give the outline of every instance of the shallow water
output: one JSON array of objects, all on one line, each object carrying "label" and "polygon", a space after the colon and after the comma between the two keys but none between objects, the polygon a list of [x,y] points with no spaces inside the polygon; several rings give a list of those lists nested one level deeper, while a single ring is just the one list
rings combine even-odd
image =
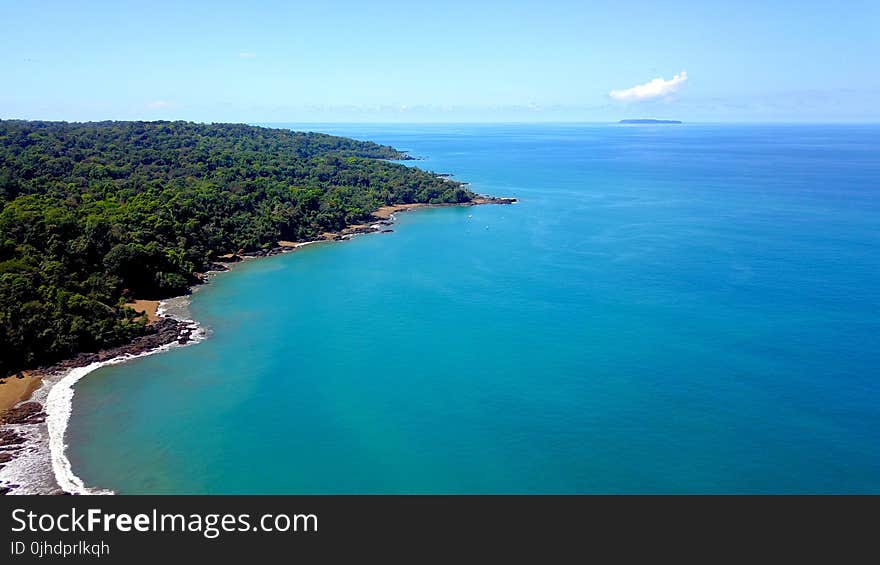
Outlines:
[{"label": "shallow water", "polygon": [[517,205],[436,209],[400,214],[393,233],[362,236],[348,242],[308,246],[294,253],[246,263],[194,293],[191,314],[212,331],[208,341],[96,371],[76,384],[68,438],[72,468],[86,484],[125,493],[403,493],[880,492],[880,291],[880,187],[880,126],[639,126],[523,125],[313,126],[306,128],[388,143],[427,158],[412,164],[468,180],[477,192],[521,198]]}]

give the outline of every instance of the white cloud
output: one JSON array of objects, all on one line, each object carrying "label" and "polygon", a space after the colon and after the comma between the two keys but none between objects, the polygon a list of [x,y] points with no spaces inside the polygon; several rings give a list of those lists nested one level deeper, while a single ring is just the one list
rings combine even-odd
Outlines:
[{"label": "white cloud", "polygon": [[252,52],[240,52],[239,54],[239,58],[242,59],[252,59],[257,57],[256,53]]},{"label": "white cloud", "polygon": [[688,79],[686,71],[682,71],[680,74],[676,74],[672,79],[668,80],[658,77],[646,83],[629,88],[620,90],[612,90],[609,94],[610,97],[621,101],[639,101],[650,100],[667,96],[672,94],[679,90]]},{"label": "white cloud", "polygon": [[147,104],[147,109],[162,109],[167,108],[171,105],[169,102],[162,100],[157,100]]}]

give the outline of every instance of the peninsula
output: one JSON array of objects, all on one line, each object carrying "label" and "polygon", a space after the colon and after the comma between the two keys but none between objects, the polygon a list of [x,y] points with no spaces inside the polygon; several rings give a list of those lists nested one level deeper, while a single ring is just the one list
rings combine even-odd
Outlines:
[{"label": "peninsula", "polygon": [[392,147],[334,136],[236,124],[201,124],[177,121],[76,123],[21,121],[0,121],[0,351],[0,378],[79,356],[87,360],[100,351],[115,351],[134,342],[154,346],[156,341],[147,337],[171,329],[156,323],[154,312],[139,306],[185,293],[223,260],[235,260],[242,256],[272,254],[298,242],[341,238],[364,231],[374,231],[390,210],[418,205],[453,205],[503,202],[479,197],[460,182],[390,161],[410,158]]}]

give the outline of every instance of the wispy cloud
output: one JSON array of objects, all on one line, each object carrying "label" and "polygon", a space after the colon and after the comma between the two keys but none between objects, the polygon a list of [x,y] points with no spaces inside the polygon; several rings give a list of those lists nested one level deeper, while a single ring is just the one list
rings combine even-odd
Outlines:
[{"label": "wispy cloud", "polygon": [[156,109],[163,109],[167,108],[172,105],[168,101],[162,100],[156,100],[147,104],[147,108],[155,110]]},{"label": "wispy cloud", "polygon": [[686,71],[683,71],[679,74],[674,75],[672,79],[666,80],[660,77],[654,79],[644,84],[638,85],[630,88],[618,90],[612,90],[609,94],[610,97],[621,101],[640,101],[651,100],[668,96],[674,93],[680,89],[688,79]]},{"label": "wispy cloud", "polygon": [[256,53],[252,52],[240,52],[239,55],[238,55],[240,59],[252,59],[257,57]]}]

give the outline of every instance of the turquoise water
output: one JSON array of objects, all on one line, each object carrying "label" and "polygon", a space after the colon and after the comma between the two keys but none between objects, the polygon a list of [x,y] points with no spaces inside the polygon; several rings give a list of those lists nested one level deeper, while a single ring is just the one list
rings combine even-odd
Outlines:
[{"label": "turquoise water", "polygon": [[471,182],[475,191],[521,198],[519,205],[427,210],[400,215],[394,233],[371,235],[244,264],[195,293],[190,310],[213,334],[200,344],[94,372],[77,384],[68,438],[74,471],[88,484],[126,493],[661,493],[880,492],[880,185],[880,126],[662,126],[508,125],[335,126],[309,128],[392,144],[427,159],[414,164]]}]

